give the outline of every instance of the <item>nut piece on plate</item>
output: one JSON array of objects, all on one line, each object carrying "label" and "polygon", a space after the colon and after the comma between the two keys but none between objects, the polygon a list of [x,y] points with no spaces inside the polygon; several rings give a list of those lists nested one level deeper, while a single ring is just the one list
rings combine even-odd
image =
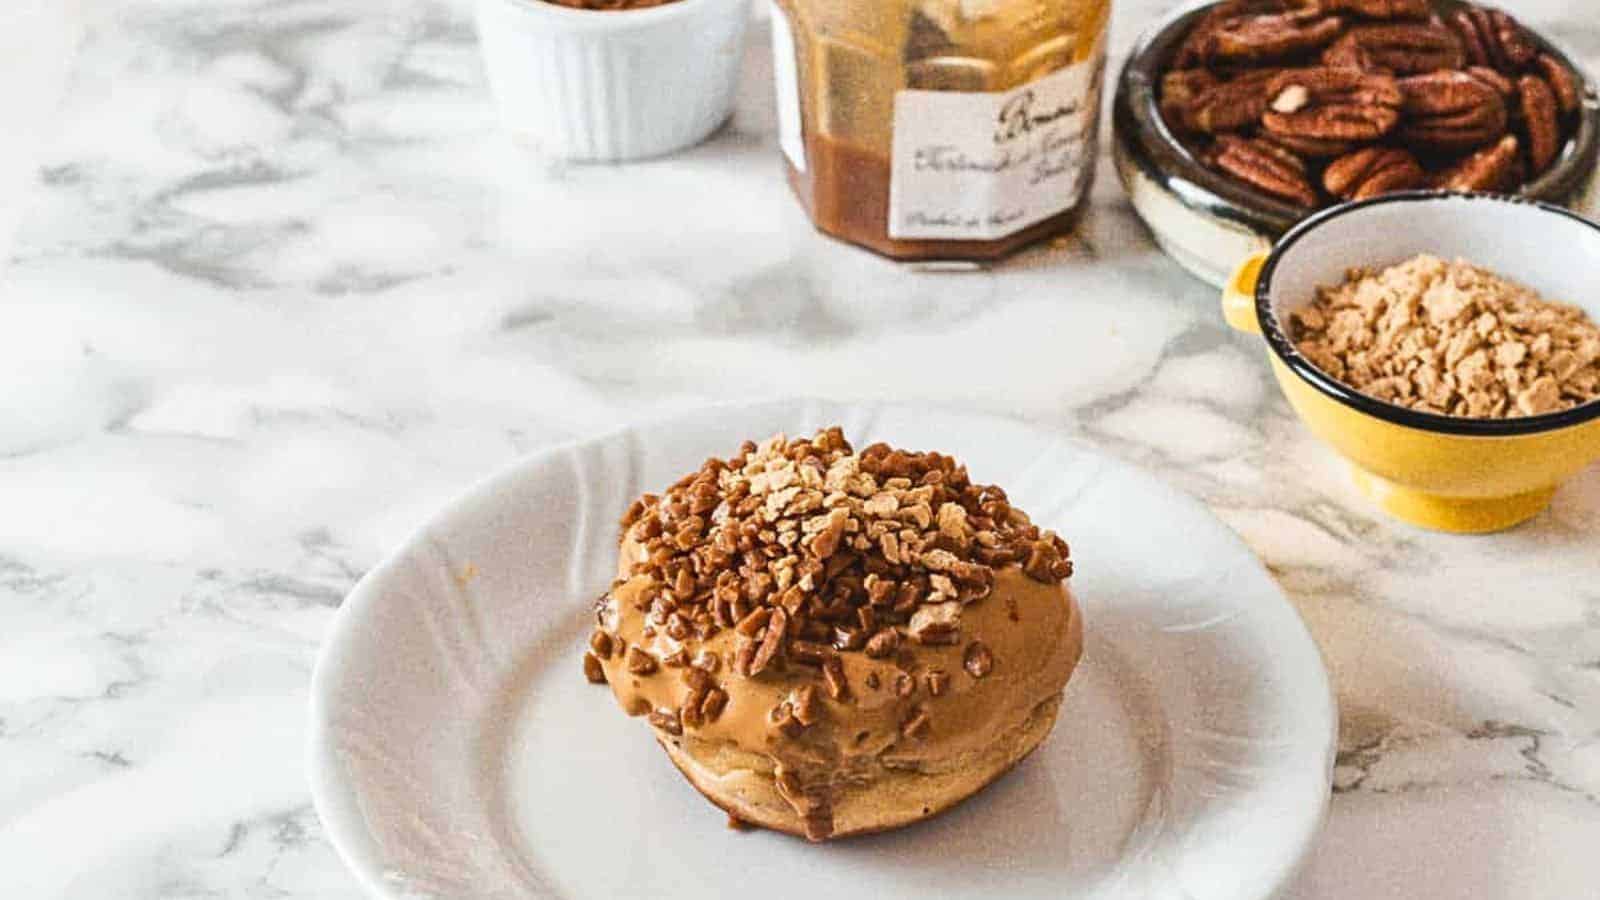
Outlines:
[{"label": "nut piece on plate", "polygon": [[1353,145],[1377,140],[1392,131],[1400,120],[1401,92],[1393,77],[1351,69],[1322,67],[1284,71],[1268,83],[1268,110],[1261,119],[1267,135],[1293,150],[1312,157],[1336,156],[1348,152]]},{"label": "nut piece on plate", "polygon": [[1066,542],[1031,523],[1000,488],[971,482],[965,467],[942,453],[908,453],[879,443],[856,452],[835,427],[806,438],[746,442],[732,459],[711,459],[660,495],[643,495],[622,519],[617,580],[596,606],[598,625],[582,661],[587,679],[606,684],[627,713],[645,716],[667,756],[709,800],[742,821],[818,840],[904,826],[940,812],[979,790],[1033,750],[1050,732],[1066,684],[1082,651],[1082,618],[1065,583],[1073,568]]},{"label": "nut piece on plate", "polygon": [[1327,66],[1362,69],[1368,71],[1399,75],[1409,75],[1444,69],[1460,69],[1464,63],[1465,56],[1460,39],[1449,29],[1441,24],[1425,23],[1393,23],[1358,26],[1350,29],[1323,53],[1322,61]]},{"label": "nut piece on plate", "polygon": [[1509,120],[1505,101],[1497,91],[1487,83],[1463,72],[1441,71],[1401,79],[1399,85],[1404,98],[1405,121],[1399,132],[1401,140],[1409,146],[1424,152],[1457,152],[1473,149],[1493,142],[1506,133]]},{"label": "nut piece on plate", "polygon": [[1600,399],[1600,328],[1579,308],[1547,301],[1532,290],[1463,261],[1449,262],[1424,254],[1383,270],[1354,269],[1342,285],[1319,288],[1312,304],[1291,314],[1291,335],[1299,351],[1323,372],[1374,398],[1423,412],[1473,418],[1507,418],[1551,413]]},{"label": "nut piece on plate", "polygon": [[1263,139],[1225,135],[1218,138],[1202,158],[1203,162],[1282,200],[1307,208],[1317,206],[1318,196],[1309,179],[1305,162],[1289,150]]},{"label": "nut piece on plate", "polygon": [[1330,163],[1323,175],[1324,188],[1331,194],[1346,200],[1362,200],[1389,192],[1420,187],[1426,183],[1427,176],[1416,158],[1404,149],[1373,146],[1359,149]]}]

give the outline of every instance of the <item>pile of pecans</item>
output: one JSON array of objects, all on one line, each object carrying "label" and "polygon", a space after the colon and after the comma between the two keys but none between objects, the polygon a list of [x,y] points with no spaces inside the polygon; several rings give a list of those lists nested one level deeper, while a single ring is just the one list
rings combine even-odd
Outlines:
[{"label": "pile of pecans", "polygon": [[[623,534],[639,549],[629,574],[648,577],[648,587],[636,595],[648,638],[664,633],[679,650],[660,661],[639,646],[628,648],[630,672],[649,675],[660,665],[717,670],[722,661],[688,657],[687,645],[731,628],[737,637],[728,669],[744,679],[801,666],[816,672],[816,686],[837,702],[850,697],[839,653],[862,653],[874,659],[896,659],[918,645],[959,645],[962,608],[990,596],[998,567],[1016,564],[1034,580],[1055,584],[1073,572],[1068,547],[1060,537],[1033,525],[1000,488],[972,483],[963,465],[940,453],[910,453],[877,443],[856,454],[837,426],[805,439],[772,438],[759,446],[747,441],[731,460],[712,459],[659,496],[646,494],[622,518]],[[816,697],[808,690],[773,709],[774,728],[793,737],[812,722]],[[988,648],[975,639],[966,645],[963,666],[972,678],[986,677],[994,663]],[[614,639],[597,630],[589,654],[609,659]],[[943,693],[948,674],[927,672],[929,693]],[[695,724],[708,710],[680,710],[679,724]],[[586,659],[586,673],[599,669]]]},{"label": "pile of pecans", "polygon": [[1583,81],[1506,12],[1467,4],[1452,4],[1448,16],[1437,15],[1429,0],[1224,0],[1200,18],[1181,43],[1161,83],[1159,103],[1164,120],[1201,162],[1280,200],[1309,209],[1334,201],[1363,199],[1392,191],[1430,187],[1466,191],[1512,191],[1551,168],[1572,134],[1583,103]]},{"label": "pile of pecans", "polygon": [[1314,302],[1291,314],[1291,333],[1300,352],[1322,371],[1374,398],[1420,411],[1471,418],[1505,418],[1550,413],[1600,399],[1600,328],[1579,308],[1546,301],[1533,291],[1476,266],[1423,255],[1379,271],[1353,270],[1342,285],[1320,288]]}]

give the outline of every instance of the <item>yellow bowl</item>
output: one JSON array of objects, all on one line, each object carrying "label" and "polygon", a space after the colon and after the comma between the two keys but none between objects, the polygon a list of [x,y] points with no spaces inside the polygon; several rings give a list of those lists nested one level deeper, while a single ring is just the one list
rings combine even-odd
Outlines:
[{"label": "yellow bowl", "polygon": [[1316,286],[1339,283],[1351,266],[1385,266],[1422,253],[1470,260],[1538,290],[1546,296],[1582,306],[1600,322],[1600,226],[1567,211],[1519,198],[1415,191],[1333,208],[1303,221],[1268,251],[1251,256],[1238,266],[1223,291],[1223,312],[1233,328],[1263,335],[1275,377],[1300,419],[1351,464],[1358,488],[1390,514],[1412,524],[1448,532],[1479,533],[1503,530],[1534,517],[1548,505],[1558,485],[1600,458],[1600,401],[1556,413],[1514,419],[1469,419],[1418,412],[1368,397],[1324,374],[1295,349],[1282,324],[1291,312],[1314,298]]}]

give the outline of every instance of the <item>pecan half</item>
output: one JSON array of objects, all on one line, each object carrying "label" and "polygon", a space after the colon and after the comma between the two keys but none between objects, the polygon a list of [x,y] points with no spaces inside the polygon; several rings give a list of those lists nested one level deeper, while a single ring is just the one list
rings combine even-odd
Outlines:
[{"label": "pecan half", "polygon": [[1485,66],[1471,66],[1464,70],[1469,75],[1491,87],[1505,99],[1510,99],[1517,93],[1516,85],[1512,80],[1493,68]]},{"label": "pecan half", "polygon": [[1517,181],[1520,144],[1515,135],[1506,135],[1496,144],[1468,156],[1440,172],[1434,178],[1435,185],[1442,189],[1456,191],[1493,191],[1510,189]]},{"label": "pecan half", "polygon": [[1162,117],[1175,131],[1195,131],[1200,129],[1192,122],[1191,114],[1200,96],[1220,82],[1219,78],[1209,70],[1200,68],[1188,68],[1166,72],[1161,81],[1159,106]]},{"label": "pecan half", "polygon": [[1422,150],[1447,152],[1469,150],[1491,143],[1505,133],[1508,125],[1508,113],[1505,101],[1493,87],[1463,72],[1436,72],[1402,79],[1399,84],[1405,98],[1403,108],[1407,118],[1400,130],[1400,137],[1409,146]]},{"label": "pecan half", "polygon": [[1392,191],[1411,189],[1421,186],[1426,180],[1425,172],[1413,155],[1403,149],[1382,147],[1365,147],[1331,162],[1324,173],[1323,183],[1328,192],[1345,200],[1358,200],[1380,195]]},{"label": "pecan half", "polygon": [[1235,16],[1216,23],[1198,50],[1203,58],[1215,63],[1261,63],[1291,58],[1323,48],[1337,38],[1344,26],[1344,20],[1335,16],[1326,16],[1316,13],[1291,12],[1285,13],[1250,14]]},{"label": "pecan half", "polygon": [[1522,129],[1527,142],[1528,158],[1532,175],[1536,177],[1548,169],[1559,154],[1562,144],[1562,135],[1557,97],[1550,85],[1538,75],[1523,75],[1517,83]]},{"label": "pecan half", "polygon": [[1295,8],[1327,14],[1345,13],[1371,19],[1426,19],[1431,13],[1427,0],[1292,0],[1291,5]]},{"label": "pecan half", "polygon": [[1266,140],[1223,135],[1218,138],[1202,159],[1207,164],[1275,197],[1302,207],[1317,206],[1318,196],[1307,177],[1305,163],[1291,152]]},{"label": "pecan half", "polygon": [[1583,86],[1577,74],[1556,58],[1548,54],[1541,54],[1535,61],[1535,66],[1554,92],[1560,110],[1563,116],[1571,116],[1578,112],[1582,104]]},{"label": "pecan half", "polygon": [[[1353,70],[1324,67],[1285,71],[1268,84],[1269,108],[1262,119],[1266,134],[1285,143],[1297,141],[1321,144],[1332,155],[1347,149],[1349,143],[1377,140],[1393,130],[1400,120],[1401,91],[1392,77]],[[1300,152],[1311,152],[1302,143]]]},{"label": "pecan half", "polygon": [[[1194,94],[1178,115],[1189,130],[1211,134],[1240,131],[1253,127],[1258,123],[1267,106],[1267,85],[1277,73],[1276,68],[1247,72],[1226,82],[1215,81]],[[1178,94],[1182,96],[1184,88],[1178,88]]]},{"label": "pecan half", "polygon": [[1243,15],[1283,12],[1283,6],[1280,0],[1225,0],[1210,8],[1191,29],[1177,50],[1173,64],[1175,68],[1191,68],[1205,64],[1210,61],[1209,46],[1212,36],[1222,23]]},{"label": "pecan half", "polygon": [[1324,160],[1346,155],[1359,146],[1360,142],[1325,139],[1294,135],[1270,135],[1271,142],[1306,160]]},{"label": "pecan half", "polygon": [[1463,64],[1465,56],[1460,39],[1448,28],[1440,24],[1426,23],[1392,23],[1357,26],[1351,29],[1324,51],[1322,61],[1327,66],[1354,68],[1397,75],[1407,75],[1444,69],[1459,69]]},{"label": "pecan half", "polygon": [[1453,14],[1448,21],[1462,41],[1467,60],[1470,64],[1491,66],[1503,72],[1518,71],[1532,64],[1539,53],[1538,46],[1529,33],[1511,16],[1501,11],[1468,5]]}]

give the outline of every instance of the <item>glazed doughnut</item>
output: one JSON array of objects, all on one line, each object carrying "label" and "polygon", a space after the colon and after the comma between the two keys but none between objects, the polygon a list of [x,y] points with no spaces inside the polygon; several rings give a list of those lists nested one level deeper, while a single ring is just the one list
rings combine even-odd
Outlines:
[{"label": "glazed doughnut", "polygon": [[1047,737],[1084,642],[1082,617],[1065,583],[1073,569],[1065,541],[1032,525],[999,488],[971,483],[964,468],[940,453],[906,453],[878,443],[856,454],[836,427],[806,439],[746,443],[732,460],[712,459],[660,496],[644,495],[624,516],[616,582],[596,604],[597,625],[583,663],[591,681],[608,683],[626,713],[646,717],[664,751],[698,790],[737,820],[818,840],[901,827],[952,807],[1010,769]]}]

